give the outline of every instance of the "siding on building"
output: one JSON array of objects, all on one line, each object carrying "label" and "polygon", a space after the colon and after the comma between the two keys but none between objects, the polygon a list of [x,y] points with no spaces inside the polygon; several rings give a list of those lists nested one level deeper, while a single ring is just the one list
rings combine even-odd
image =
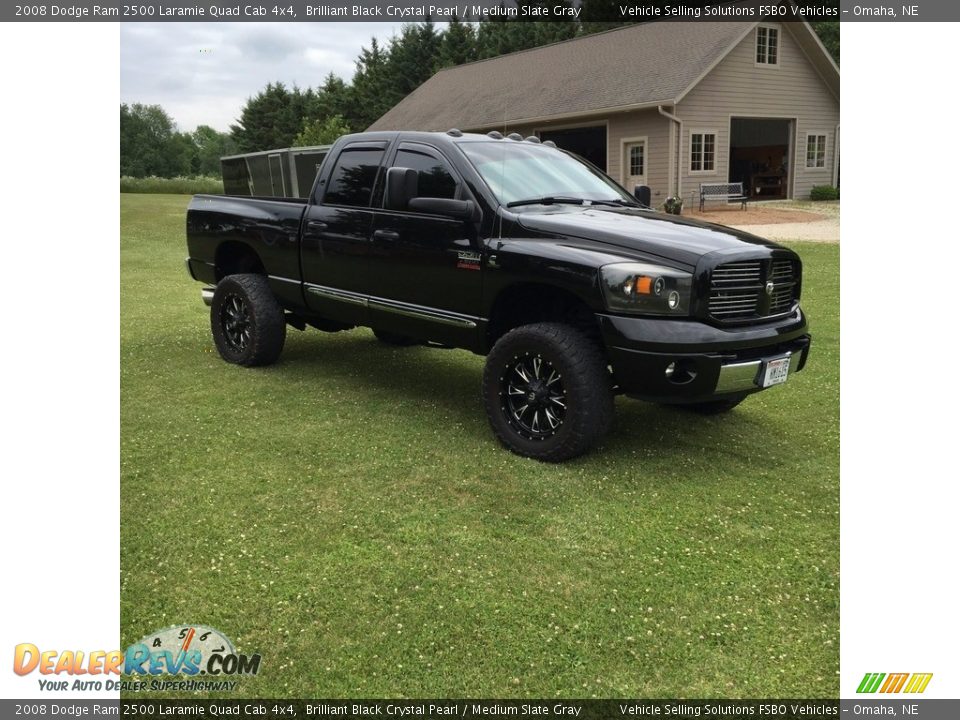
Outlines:
[{"label": "siding on building", "polygon": [[[792,197],[796,199],[808,198],[812,186],[833,184],[834,158],[837,126],[839,122],[839,99],[832,94],[798,45],[788,24],[769,24],[780,28],[780,57],[778,66],[772,67],[755,64],[756,31],[749,32],[740,43],[677,104],[675,113],[683,120],[682,179],[683,195],[689,199],[691,190],[696,190],[700,182],[727,182],[729,169],[730,117],[771,117],[796,119],[792,165],[788,170],[794,179]],[[717,132],[717,155],[714,173],[690,173],[690,134],[698,130],[713,130]],[[827,135],[825,168],[806,169],[806,134],[815,132]]]},{"label": "siding on building", "polygon": [[624,166],[625,162],[623,141],[628,138],[646,137],[647,141],[644,156],[646,167],[646,184],[651,187],[653,206],[660,205],[669,193],[669,163],[671,139],[670,121],[653,109],[610,116],[608,143],[608,174],[624,186],[630,193],[634,189],[628,186]]},{"label": "siding on building", "polygon": [[[729,181],[731,118],[779,118],[791,121],[792,154],[788,162],[788,197],[807,199],[813,186],[834,184],[839,116],[839,74],[806,24],[761,23],[779,29],[779,65],[756,65],[756,23],[713,23],[699,24],[649,23],[591,36],[441,71],[373,125],[373,129],[443,129],[453,124],[466,131],[518,133],[525,137],[548,130],[601,125],[607,126],[606,161],[608,174],[626,187],[629,183],[623,173],[624,139],[646,137],[646,184],[650,186],[655,207],[676,191],[678,173],[684,199],[689,203],[700,183]],[[590,49],[602,48],[606,54],[589,69],[598,79],[574,92],[562,84],[536,102],[549,102],[555,119],[507,122],[492,126],[474,119],[490,117],[489,106],[497,105],[499,115],[518,117],[539,117],[549,109],[516,105],[549,84],[551,68],[566,67]],[[707,173],[690,171],[691,134],[698,131],[716,133],[715,169]],[[657,72],[624,73],[609,57],[610,46],[649,63],[661,63],[667,55],[671,59]],[[826,135],[825,168],[806,169],[806,136],[813,133]],[[673,85],[659,93],[637,95],[637,88],[661,84],[666,74],[673,78]],[[448,83],[472,89],[462,104],[449,100]],[[676,123],[657,112],[658,104],[683,121],[682,138]],[[627,109],[626,100],[650,99],[643,109]],[[530,85],[529,70],[540,67],[546,75]],[[669,55],[664,48],[680,41],[681,55]],[[467,111],[461,106],[469,101],[482,107]],[[506,103],[507,90],[519,96]],[[633,42],[641,36],[654,45]],[[439,108],[450,117],[437,119]],[[598,91],[597,97],[587,97],[591,88]],[[684,65],[684,72],[677,75],[677,65]],[[658,52],[647,58],[651,47]]]}]

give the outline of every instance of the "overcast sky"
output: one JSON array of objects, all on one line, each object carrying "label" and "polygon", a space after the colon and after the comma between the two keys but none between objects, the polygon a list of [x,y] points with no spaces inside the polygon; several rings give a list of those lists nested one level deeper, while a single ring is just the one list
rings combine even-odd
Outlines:
[{"label": "overcast sky", "polygon": [[225,132],[236,119],[245,101],[263,88],[268,82],[281,81],[289,86],[316,87],[330,71],[348,81],[353,77],[354,63],[363,45],[369,46],[372,35],[385,42],[400,30],[402,23],[125,23],[121,24],[121,103],[161,104],[182,130],[191,131],[203,123]]}]

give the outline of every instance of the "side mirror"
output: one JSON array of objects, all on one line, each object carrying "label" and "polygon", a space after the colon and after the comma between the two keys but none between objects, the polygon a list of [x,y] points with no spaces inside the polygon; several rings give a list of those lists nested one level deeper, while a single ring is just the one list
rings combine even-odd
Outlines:
[{"label": "side mirror", "polygon": [[475,215],[476,207],[472,200],[459,200],[443,198],[418,198],[411,199],[408,203],[408,208],[412,211],[444,216],[465,221],[472,219]]},{"label": "side mirror", "polygon": [[384,205],[386,209],[404,211],[408,209],[411,200],[416,197],[418,189],[418,173],[415,169],[400,167],[392,167],[387,170],[385,188]]},{"label": "side mirror", "polygon": [[633,192],[634,197],[643,205],[647,207],[651,207],[651,187],[644,185],[635,185]]}]

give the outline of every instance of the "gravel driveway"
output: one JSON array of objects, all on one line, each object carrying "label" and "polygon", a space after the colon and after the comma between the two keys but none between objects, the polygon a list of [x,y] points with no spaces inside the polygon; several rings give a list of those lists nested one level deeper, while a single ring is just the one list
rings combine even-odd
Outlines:
[{"label": "gravel driveway", "polygon": [[783,201],[774,203],[752,203],[746,211],[734,208],[710,209],[703,213],[696,211],[684,215],[693,218],[726,225],[774,240],[795,240],[817,242],[838,243],[840,238],[840,216],[839,203],[815,203],[803,201]]},{"label": "gravel driveway", "polygon": [[733,227],[773,240],[797,240],[815,242],[840,243],[840,221],[838,217],[813,222],[748,225],[734,225]]}]

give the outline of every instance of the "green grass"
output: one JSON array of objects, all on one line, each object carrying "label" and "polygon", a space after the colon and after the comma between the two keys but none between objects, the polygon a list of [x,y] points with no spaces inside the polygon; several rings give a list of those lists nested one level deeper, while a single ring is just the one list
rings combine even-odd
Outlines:
[{"label": "green grass", "polygon": [[223,363],[215,353],[198,287],[183,271],[185,196],[126,195],[121,198],[121,629],[124,646],[158,628],[177,623],[208,623],[232,637],[241,652],[263,654],[260,676],[241,680],[237,696],[288,697],[612,697],[798,697],[838,695],[839,656],[839,246],[794,243],[805,262],[805,303],[816,336],[808,367],[784,386],[753,397],[726,417],[706,418],[619,398],[614,431],[592,455],[558,466],[522,459],[497,446],[477,397],[483,359],[460,351],[383,347],[365,330],[334,334],[290,331],[283,357],[274,367],[250,371]]},{"label": "green grass", "polygon": [[222,179],[218,176],[201,176],[166,178],[162,178],[154,176],[139,178],[120,176],[120,193],[174,194],[198,194],[202,193],[215,194],[222,194],[224,190]]}]

